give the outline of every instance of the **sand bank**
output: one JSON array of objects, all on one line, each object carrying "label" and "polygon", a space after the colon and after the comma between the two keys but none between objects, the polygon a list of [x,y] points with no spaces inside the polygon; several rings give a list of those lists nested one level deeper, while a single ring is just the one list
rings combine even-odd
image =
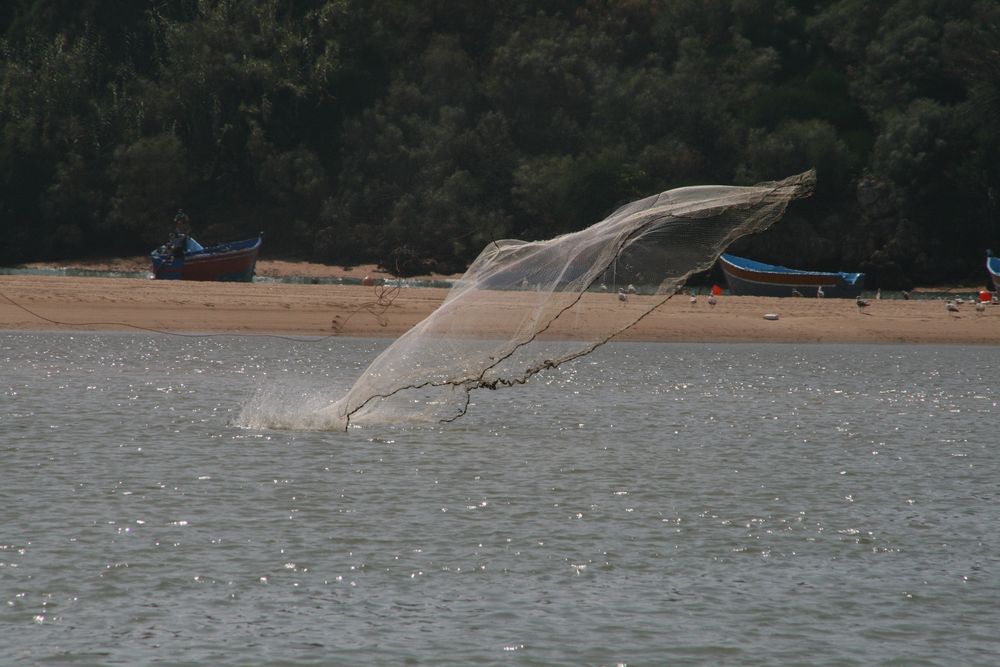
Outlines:
[{"label": "sand bank", "polygon": [[[380,287],[270,283],[241,284],[164,281],[118,278],[27,276],[0,276],[0,330],[124,331],[146,329],[159,331],[318,336],[397,337],[432,312],[448,294],[446,289],[406,288],[388,296]],[[1000,345],[1000,306],[989,306],[979,314],[970,303],[961,306],[958,315],[948,314],[942,300],[873,300],[863,314],[850,299],[736,297],[724,295],[713,308],[703,296],[693,305],[686,296],[676,296],[618,339],[622,340],[703,342],[922,343]],[[624,307],[609,294],[588,294],[558,335],[587,337],[611,308],[640,308],[643,298],[635,297]],[[497,329],[496,317],[502,317],[502,308],[468,314],[467,333],[488,335]],[[777,321],[764,320],[766,312],[780,315]],[[517,293],[506,293],[501,299],[515,298]]]}]

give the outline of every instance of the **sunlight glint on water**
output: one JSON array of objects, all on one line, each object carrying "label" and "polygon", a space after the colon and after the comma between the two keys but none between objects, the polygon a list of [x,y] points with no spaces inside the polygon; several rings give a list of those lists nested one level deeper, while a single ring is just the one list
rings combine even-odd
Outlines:
[{"label": "sunlight glint on water", "polygon": [[469,415],[451,425],[374,426],[342,432],[260,430],[236,425],[267,395],[272,411],[301,415],[338,397],[386,343],[341,338],[310,345],[264,338],[0,333],[0,495],[0,653],[13,664],[335,664],[842,664],[993,664],[1000,625],[998,399],[989,371],[992,348],[616,344],[513,390],[475,393]]}]

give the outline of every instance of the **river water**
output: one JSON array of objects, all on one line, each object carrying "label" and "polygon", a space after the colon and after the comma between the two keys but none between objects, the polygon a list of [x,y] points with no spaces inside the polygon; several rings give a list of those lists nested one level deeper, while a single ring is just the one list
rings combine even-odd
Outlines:
[{"label": "river water", "polygon": [[1000,650],[1000,412],[994,348],[907,346],[613,344],[516,389],[476,393],[468,415],[450,425],[374,426],[342,432],[270,431],[241,427],[243,409],[260,390],[300,400],[335,400],[386,342],[340,338],[310,343],[268,337],[200,337],[74,333],[0,333],[0,663],[15,665],[403,665],[993,665]]}]

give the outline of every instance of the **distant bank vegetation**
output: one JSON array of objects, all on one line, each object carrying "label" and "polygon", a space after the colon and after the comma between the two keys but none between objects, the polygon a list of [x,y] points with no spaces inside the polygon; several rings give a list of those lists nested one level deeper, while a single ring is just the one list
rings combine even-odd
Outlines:
[{"label": "distant bank vegetation", "polygon": [[266,255],[341,263],[377,262],[400,272],[461,270],[492,238],[544,238],[592,224],[626,201],[668,188],[701,183],[751,184],[817,167],[820,186],[812,199],[796,203],[781,224],[735,248],[759,259],[809,268],[866,271],[871,288],[981,280],[985,248],[1000,248],[1000,2],[941,0],[557,0],[451,3],[432,0],[183,0],[80,2],[73,0],[11,0],[0,5],[0,263],[143,252],[163,241],[178,207],[191,214],[197,236],[207,242],[265,231]]}]

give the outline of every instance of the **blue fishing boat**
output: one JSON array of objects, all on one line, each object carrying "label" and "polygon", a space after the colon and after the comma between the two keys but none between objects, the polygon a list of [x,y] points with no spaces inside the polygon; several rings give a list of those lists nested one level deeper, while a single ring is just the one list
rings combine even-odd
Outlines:
[{"label": "blue fishing boat", "polygon": [[251,282],[255,272],[255,266],[262,242],[262,235],[255,238],[203,247],[190,237],[183,238],[181,244],[169,243],[158,248],[151,253],[153,279],[176,280]]},{"label": "blue fishing boat", "polygon": [[719,258],[719,263],[732,294],[754,296],[806,296],[813,297],[821,295],[828,297],[853,298],[859,296],[864,286],[864,273],[806,271],[758,262],[728,254],[722,254]]}]

